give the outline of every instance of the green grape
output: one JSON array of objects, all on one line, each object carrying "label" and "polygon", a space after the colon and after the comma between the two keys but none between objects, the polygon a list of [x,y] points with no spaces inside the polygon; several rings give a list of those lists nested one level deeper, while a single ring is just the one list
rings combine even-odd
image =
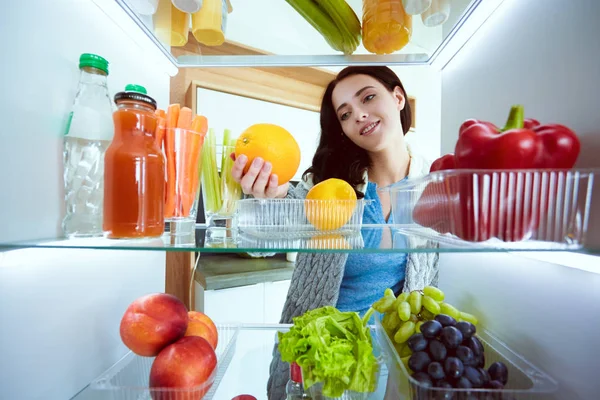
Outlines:
[{"label": "green grape", "polygon": [[444,300],[445,296],[443,292],[439,289],[435,287],[431,286],[426,286],[423,290],[424,295],[431,297],[434,301],[440,302]]},{"label": "green grape", "polygon": [[390,288],[386,288],[384,292],[384,297],[393,297],[395,300],[396,296],[394,294],[392,289]]},{"label": "green grape", "polygon": [[393,346],[397,353],[398,353],[399,357],[400,355],[404,350],[407,346],[407,344],[405,343],[399,343],[393,342]]},{"label": "green grape", "polygon": [[395,301],[395,297],[388,296],[384,296],[384,297],[378,300],[374,303],[372,307],[376,310],[381,313],[384,313],[390,310]]},{"label": "green grape", "polygon": [[440,313],[440,304],[439,304],[431,297],[427,295],[425,295],[422,300],[423,306],[426,310],[430,311],[432,314],[436,315]]},{"label": "green grape", "polygon": [[394,340],[398,343],[405,343],[415,331],[415,323],[411,321],[407,321],[402,324],[394,336]]},{"label": "green grape", "polygon": [[451,305],[447,303],[441,303],[440,306],[440,314],[444,314],[450,316],[456,320],[458,321],[461,312]]},{"label": "green grape", "polygon": [[423,309],[420,314],[422,320],[426,321],[431,320],[433,320],[435,316],[431,312],[426,309]]},{"label": "green grape", "polygon": [[411,314],[409,320],[415,323],[415,324],[419,321],[419,317],[417,315],[413,314]]},{"label": "green grape", "polygon": [[400,357],[404,357],[412,355],[412,351],[409,346],[405,343],[405,346],[404,346],[399,354],[400,354]]},{"label": "green grape", "polygon": [[417,333],[421,333],[420,326],[421,328],[421,325],[425,322],[423,321],[419,321],[416,323],[415,332]]},{"label": "green grape", "polygon": [[407,321],[410,319],[411,313],[411,308],[409,303],[405,301],[400,303],[397,309],[397,314],[401,321]]},{"label": "green grape", "polygon": [[412,291],[409,296],[409,303],[411,307],[411,311],[413,314],[417,314],[421,311],[422,305],[422,296],[420,292],[418,291]]},{"label": "green grape", "polygon": [[464,321],[472,323],[473,325],[477,325],[478,321],[476,317],[474,315],[464,312],[460,312],[460,317],[457,319],[460,321]]},{"label": "green grape", "polygon": [[408,300],[409,293],[408,292],[404,292],[400,294],[396,299],[393,307],[397,309],[400,304],[400,303],[404,302]]},{"label": "green grape", "polygon": [[388,326],[390,329],[395,331],[399,326],[401,322],[397,312],[392,312],[391,312],[385,315],[389,315],[388,324]]}]

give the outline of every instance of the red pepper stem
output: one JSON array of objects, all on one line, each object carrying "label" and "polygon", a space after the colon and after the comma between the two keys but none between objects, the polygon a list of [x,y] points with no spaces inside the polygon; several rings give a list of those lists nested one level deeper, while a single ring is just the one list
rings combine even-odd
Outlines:
[{"label": "red pepper stem", "polygon": [[503,132],[512,129],[519,129],[524,127],[524,107],[521,105],[513,105],[511,108],[506,124],[501,130]]}]

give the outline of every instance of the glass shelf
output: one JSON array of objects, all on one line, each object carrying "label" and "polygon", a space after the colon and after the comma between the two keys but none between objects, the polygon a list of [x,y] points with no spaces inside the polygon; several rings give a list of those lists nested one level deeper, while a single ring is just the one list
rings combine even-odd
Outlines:
[{"label": "glass shelf", "polygon": [[528,240],[517,242],[504,242],[497,240],[491,240],[484,242],[467,242],[448,235],[440,235],[427,228],[401,225],[364,225],[359,233],[343,232],[336,234],[293,237],[264,238],[251,235],[238,230],[219,228],[211,228],[198,224],[194,232],[188,235],[171,236],[167,234],[160,238],[128,240],[118,240],[99,238],[68,239],[60,238],[0,243],[0,249],[9,250],[23,248],[60,248],[110,250],[171,251],[212,253],[285,252],[364,253],[399,252],[408,253],[455,252],[496,252],[519,251],[569,251],[593,254],[599,252],[600,248],[587,248],[577,244],[558,243]]},{"label": "glass shelf", "polygon": [[[350,56],[332,48],[321,34],[314,28],[289,4],[281,0],[241,1],[231,0],[232,10],[227,14],[223,24],[225,41],[219,45],[205,45],[196,40],[194,17],[190,14],[177,16],[177,9],[173,14],[169,7],[159,7],[154,14],[143,13],[135,5],[143,2],[128,0],[115,0],[142,30],[152,39],[165,55],[179,67],[252,66],[341,66],[361,64],[381,64],[388,65],[411,64],[430,64],[440,52],[451,41],[464,40],[455,38],[457,33],[484,0],[433,0],[447,4],[447,19],[439,25],[429,27],[425,25],[421,15],[412,15],[412,33],[409,43],[393,54],[379,55],[368,52],[362,42]],[[349,6],[353,9],[362,25],[363,0],[346,0]],[[468,21],[479,24],[485,20],[485,16],[476,15],[476,21]],[[494,7],[484,7],[483,15],[494,11]],[[492,0],[496,7],[502,1]]]}]

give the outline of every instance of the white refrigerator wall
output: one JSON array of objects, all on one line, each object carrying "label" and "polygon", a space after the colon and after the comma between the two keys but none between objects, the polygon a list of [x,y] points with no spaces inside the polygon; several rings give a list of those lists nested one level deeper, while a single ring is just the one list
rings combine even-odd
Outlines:
[{"label": "white refrigerator wall", "polygon": [[[0,182],[4,189],[0,198],[1,241],[57,237],[63,212],[62,167],[62,136],[79,79],[78,60],[82,52],[102,54],[110,62],[108,83],[111,97],[128,83],[143,84],[162,107],[167,105],[169,93],[169,76],[149,60],[143,48],[118,26],[91,0],[34,0],[25,2],[9,2],[0,14],[0,31],[3,60],[0,78],[0,114],[3,124],[0,134]],[[29,249],[0,253],[0,354],[0,399],[68,399],[127,352],[118,335],[120,316],[130,302],[144,293],[164,291],[165,255],[161,252],[142,252]]]},{"label": "white refrigerator wall", "polygon": [[[564,1],[560,0],[505,0],[498,10],[442,71],[442,153],[452,152],[461,122],[468,118],[486,119],[502,125],[512,104],[524,104],[526,115],[544,122],[562,123],[574,129],[581,138],[582,146],[578,167],[600,167],[600,118],[598,98],[600,91],[600,47],[597,42],[600,32],[600,2],[593,0]],[[535,253],[525,256],[500,254],[442,255],[440,285],[459,306],[481,315],[485,325],[500,336],[508,345],[559,380],[560,390],[557,398],[574,400],[598,398],[598,383],[596,371],[600,368],[599,310],[600,298],[600,259],[589,256],[576,257],[567,253],[554,253],[539,262]],[[595,206],[590,235],[597,243],[600,239],[597,228],[600,208]],[[600,195],[597,189],[594,194],[596,205]]]}]

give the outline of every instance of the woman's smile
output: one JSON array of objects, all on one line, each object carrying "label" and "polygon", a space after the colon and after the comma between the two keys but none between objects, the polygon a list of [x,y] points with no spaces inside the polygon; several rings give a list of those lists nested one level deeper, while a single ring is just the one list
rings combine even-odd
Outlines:
[{"label": "woman's smile", "polygon": [[366,124],[361,128],[360,133],[361,136],[369,136],[371,135],[377,131],[380,125],[380,121],[373,121],[375,122],[370,122]]}]

